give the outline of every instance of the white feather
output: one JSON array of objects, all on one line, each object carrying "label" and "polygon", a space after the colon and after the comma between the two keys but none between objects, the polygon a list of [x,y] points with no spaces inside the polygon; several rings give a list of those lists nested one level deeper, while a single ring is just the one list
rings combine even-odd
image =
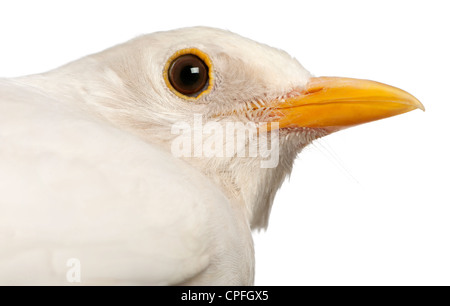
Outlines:
[{"label": "white feather", "polygon": [[[248,228],[239,224],[239,212],[230,207],[227,198],[207,178],[185,163],[134,136],[105,123],[79,108],[54,99],[40,91],[2,79],[0,86],[0,139],[1,143],[0,160],[0,210],[0,284],[65,284],[66,262],[70,257],[80,258],[84,283],[118,283],[173,284],[185,282],[202,272],[220,269],[222,276],[211,281],[217,284],[239,284],[252,282],[251,267],[241,262],[238,267],[226,254],[232,250],[250,251]],[[209,282],[208,274],[194,280]]]}]

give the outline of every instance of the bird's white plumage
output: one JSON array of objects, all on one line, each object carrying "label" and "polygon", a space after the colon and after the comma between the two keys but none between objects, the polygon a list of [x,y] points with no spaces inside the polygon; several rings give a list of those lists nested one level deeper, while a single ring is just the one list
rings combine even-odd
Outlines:
[{"label": "bird's white plumage", "polygon": [[[238,217],[221,191],[204,176],[185,163],[132,135],[107,124],[76,107],[66,105],[35,89],[2,79],[0,86],[0,139],[2,146],[0,153],[1,230],[0,249],[0,283],[33,284],[57,284],[65,282],[66,260],[72,257],[79,258],[83,264],[83,278],[88,283],[120,283],[174,284],[185,282],[207,268],[213,260],[218,262],[217,268],[227,272],[221,278],[214,280],[219,284],[251,282],[241,270],[235,268],[235,262],[223,262],[214,256],[236,248],[245,252],[246,245],[240,241],[249,229],[239,227]],[[243,266],[244,271],[251,268]]]},{"label": "bird's white plumage", "polygon": [[[108,50],[79,60],[45,74],[0,81],[0,284],[66,284],[66,260],[73,257],[81,259],[83,282],[95,284],[253,284],[254,262],[251,229],[265,227],[275,193],[291,169],[296,154],[313,139],[322,135],[291,134],[289,141],[282,134],[280,162],[275,169],[262,169],[258,158],[203,158],[192,160],[181,160],[172,156],[169,149],[173,136],[170,132],[171,124],[180,120],[191,121],[193,112],[201,114],[207,119],[221,121],[220,116],[233,120],[245,120],[232,112],[253,101],[268,101],[304,86],[311,76],[297,61],[282,51],[265,46],[225,31],[206,28],[190,28],[143,36]],[[175,96],[164,83],[162,72],[167,59],[178,49],[195,47],[208,54],[214,66],[215,83],[212,91],[194,103]]]}]

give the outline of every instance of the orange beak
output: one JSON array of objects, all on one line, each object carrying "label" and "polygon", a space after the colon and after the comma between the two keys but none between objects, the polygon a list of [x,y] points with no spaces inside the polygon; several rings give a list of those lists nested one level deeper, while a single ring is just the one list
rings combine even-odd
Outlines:
[{"label": "orange beak", "polygon": [[276,100],[269,105],[278,119],[279,128],[299,127],[322,128],[329,130],[330,132],[357,125],[405,113],[418,108],[424,111],[424,106],[412,95],[400,89],[382,83],[366,80],[332,77],[313,77],[309,82],[304,90],[297,95],[280,101]]}]

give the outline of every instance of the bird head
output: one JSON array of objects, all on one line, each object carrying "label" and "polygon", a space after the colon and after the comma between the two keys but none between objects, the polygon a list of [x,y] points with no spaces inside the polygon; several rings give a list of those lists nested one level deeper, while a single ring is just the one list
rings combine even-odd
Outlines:
[{"label": "bird head", "polygon": [[[234,205],[241,206],[252,228],[266,228],[275,193],[291,170],[296,155],[313,140],[345,128],[407,112],[423,106],[416,98],[400,89],[372,81],[333,77],[314,77],[295,59],[285,52],[223,30],[201,27],[195,27],[145,35],[97,54],[84,58],[78,62],[79,83],[60,88],[77,88],[82,94],[85,105],[110,122],[137,135],[146,141],[157,145],[189,163],[214,181]],[[59,69],[55,74],[74,73],[73,65],[69,64],[70,69]],[[266,142],[251,140],[264,137]],[[243,137],[236,136],[243,129]],[[68,79],[59,74],[59,80]]]}]

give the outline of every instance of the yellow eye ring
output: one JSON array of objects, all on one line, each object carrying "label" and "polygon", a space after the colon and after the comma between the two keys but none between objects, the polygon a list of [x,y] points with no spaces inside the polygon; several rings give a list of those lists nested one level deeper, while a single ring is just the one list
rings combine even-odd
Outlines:
[{"label": "yellow eye ring", "polygon": [[176,95],[181,98],[188,100],[197,100],[202,96],[210,92],[213,86],[213,66],[211,61],[205,53],[195,48],[187,48],[175,52],[168,60],[164,68],[163,76],[167,87]]}]

